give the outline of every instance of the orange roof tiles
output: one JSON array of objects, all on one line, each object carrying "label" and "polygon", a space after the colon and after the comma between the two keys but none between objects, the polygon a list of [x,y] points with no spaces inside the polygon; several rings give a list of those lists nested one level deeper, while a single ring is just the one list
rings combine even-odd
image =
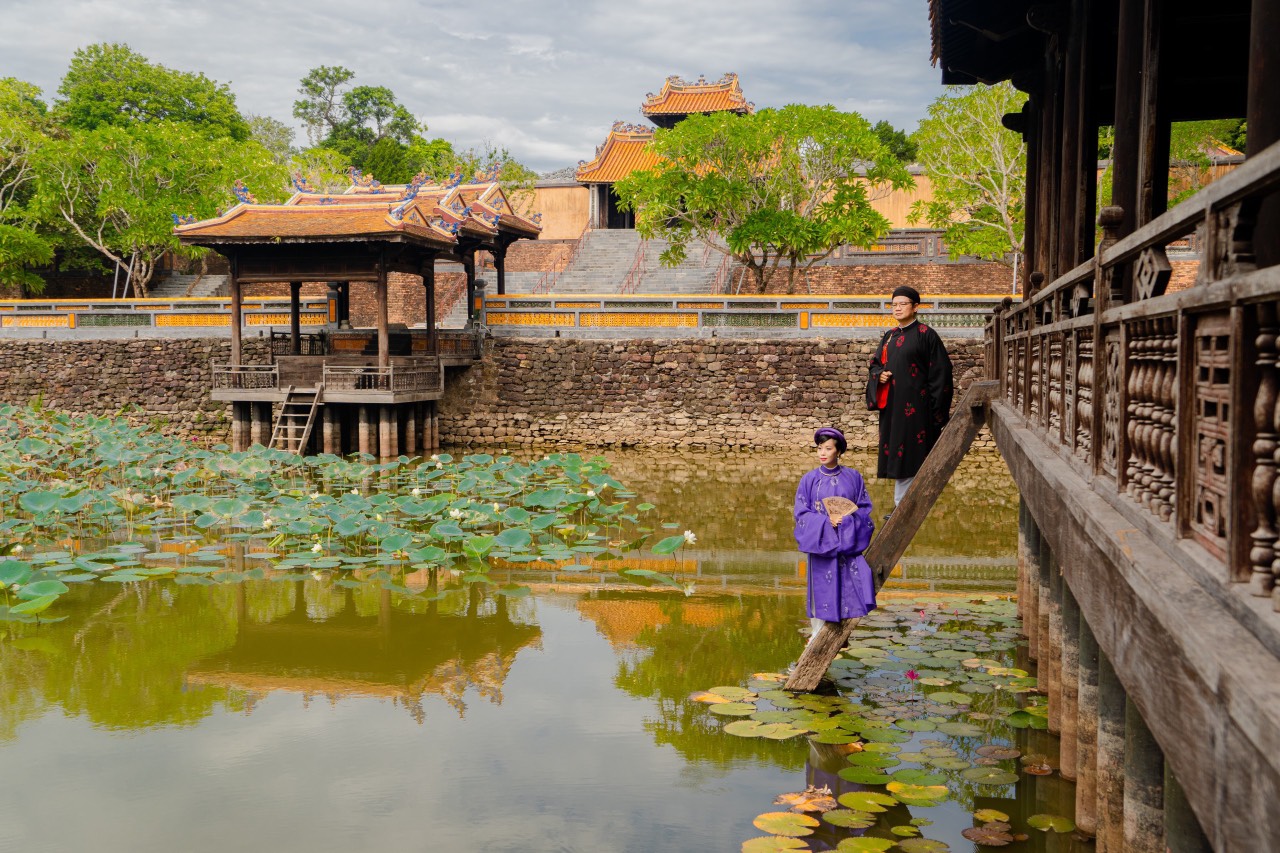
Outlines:
[{"label": "orange roof tiles", "polygon": [[691,83],[677,76],[668,77],[658,94],[649,93],[640,110],[644,116],[666,115],[686,115],[696,113],[727,111],[751,113],[755,107],[743,95],[737,74],[729,73],[717,81],[709,82],[702,77]]},{"label": "orange roof tiles", "polygon": [[654,129],[643,126],[616,122],[602,145],[597,148],[596,155],[592,162],[580,161],[576,176],[577,181],[585,183],[612,183],[626,177],[634,171],[651,168],[659,162],[658,156],[649,151],[646,147],[653,137]]},{"label": "orange roof tiles", "polygon": [[409,234],[436,244],[451,244],[455,241],[447,230],[431,222],[430,215],[417,204],[411,203],[405,208],[401,219],[393,218],[387,203],[362,205],[344,204],[293,204],[275,205],[239,204],[220,217],[178,227],[173,230],[181,238],[191,242],[194,238],[243,241],[320,239],[351,240],[386,238]]}]

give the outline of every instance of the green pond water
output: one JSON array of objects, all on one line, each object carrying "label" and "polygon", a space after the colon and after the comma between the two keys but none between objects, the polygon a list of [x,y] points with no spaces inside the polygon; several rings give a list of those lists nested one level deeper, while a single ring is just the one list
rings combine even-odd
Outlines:
[{"label": "green pond water", "polygon": [[[1035,693],[1009,693],[1001,667],[1021,667],[1034,676],[1008,617],[1016,573],[1017,492],[998,457],[969,459],[947,489],[881,600],[886,607],[851,643],[860,652],[835,671],[846,705],[801,707],[769,692],[802,650],[804,566],[792,540],[790,513],[796,481],[814,463],[806,450],[787,455],[610,453],[610,473],[697,541],[670,555],[643,554],[626,564],[671,578],[624,577],[606,563],[566,572],[492,557],[487,581],[445,569],[413,571],[389,585],[336,582],[332,573],[263,575],[248,539],[232,545],[223,560],[248,576],[242,583],[202,585],[164,578],[75,584],[56,604],[56,623],[0,622],[0,851],[344,850],[729,851],[767,833],[753,824],[783,794],[827,785],[835,796],[887,788],[848,780],[840,771],[921,771],[903,778],[946,787],[945,797],[874,806],[870,825],[852,829],[822,822],[802,840],[811,849],[882,849],[872,838],[905,843],[914,819],[922,836],[961,851],[980,849],[960,833],[982,824],[973,811],[992,808],[1026,838],[1003,849],[1065,851],[1083,847],[1068,834],[1029,828],[1031,815],[1071,817],[1074,788],[1057,774],[1030,776],[1018,758],[983,758],[979,746],[1006,746],[1055,768],[1056,738],[1006,714]],[[737,688],[755,715],[807,713],[811,731],[781,740],[728,734],[723,726],[749,717],[691,697],[714,688]],[[890,504],[891,484],[869,481],[879,520]],[[927,701],[928,693],[956,691],[971,688],[972,704]],[[841,737],[849,703],[859,703],[859,737]],[[1006,771],[990,785],[963,775],[980,766]],[[130,540],[161,550],[162,534],[133,531]],[[923,686],[905,674],[917,671],[951,685]]]}]

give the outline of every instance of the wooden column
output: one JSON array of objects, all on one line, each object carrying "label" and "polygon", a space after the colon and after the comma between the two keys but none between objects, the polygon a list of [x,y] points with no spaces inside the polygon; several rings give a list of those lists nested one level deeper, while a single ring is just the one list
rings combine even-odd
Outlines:
[{"label": "wooden column", "polygon": [[1056,244],[1059,263],[1054,273],[1055,277],[1076,266],[1080,261],[1077,242],[1078,232],[1077,222],[1081,212],[1078,205],[1078,195],[1086,166],[1091,174],[1095,170],[1096,158],[1087,164],[1082,162],[1081,151],[1084,117],[1081,111],[1081,94],[1083,79],[1083,57],[1085,17],[1082,13],[1085,5],[1081,0],[1072,3],[1063,59],[1063,81],[1061,105],[1061,149],[1059,174],[1058,209],[1060,213],[1057,224]]},{"label": "wooden column", "polygon": [[1061,692],[1062,696],[1060,758],[1060,772],[1063,778],[1074,781],[1078,778],[1078,703],[1079,681],[1079,634],[1080,608],[1064,579],[1062,584],[1061,605]]},{"label": "wooden column", "polygon": [[252,402],[250,406],[250,443],[266,446],[270,442],[271,403]]},{"label": "wooden column", "polygon": [[290,350],[293,355],[301,355],[300,304],[300,293],[302,281],[290,282]]},{"label": "wooden column", "polygon": [[[1144,68],[1142,62],[1144,0],[1119,0],[1115,95],[1114,141],[1111,154],[1112,166],[1112,194],[1111,205],[1119,209],[1121,216],[1115,233],[1119,239],[1135,231],[1137,213],[1139,149]],[[1113,285],[1129,299],[1131,292],[1131,277],[1126,263],[1117,271],[1122,279]],[[1095,293],[1095,299],[1100,307],[1105,295]]]},{"label": "wooden column", "polygon": [[425,300],[425,326],[428,338],[428,352],[435,354],[439,352],[435,315],[435,254],[423,262],[421,273],[424,288]]},{"label": "wooden column", "polygon": [[1083,614],[1079,612],[1078,625],[1078,686],[1077,717],[1077,765],[1075,821],[1079,830],[1088,836],[1096,836],[1098,831],[1097,787],[1098,691],[1098,659],[1099,651],[1097,641]]},{"label": "wooden column", "polygon": [[242,349],[241,332],[243,307],[242,292],[242,286],[238,277],[237,266],[237,260],[233,254],[230,260],[230,288],[231,292],[230,309],[231,313],[230,322],[231,339],[230,350],[230,364],[237,366],[242,363]]},{"label": "wooden column", "polygon": [[505,255],[507,248],[506,243],[498,243],[493,253],[496,280],[497,294],[501,295],[505,294]]},{"label": "wooden column", "polygon": [[[1024,246],[1022,267],[1020,271],[1022,282],[1021,292],[1024,298],[1031,295],[1030,274],[1035,268],[1038,250],[1037,237],[1038,232],[1040,163],[1040,94],[1031,95],[1024,108],[1024,119],[1027,168],[1024,232]],[[996,333],[998,341],[1001,336],[1000,325],[997,321]],[[1003,376],[995,378],[1003,380]]]},{"label": "wooden column", "polygon": [[1097,745],[1097,824],[1096,853],[1121,853],[1124,849],[1124,771],[1125,749],[1125,692],[1106,654],[1099,650],[1098,722]]},{"label": "wooden column", "polygon": [[345,328],[350,328],[350,281],[338,282],[340,295],[339,310],[339,317],[338,326]]},{"label": "wooden column", "polygon": [[476,276],[475,269],[475,248],[469,248],[462,253],[462,260],[466,281],[467,318],[466,325],[469,329],[474,323],[474,296]]},{"label": "wooden column", "polygon": [[378,264],[376,286],[377,326],[378,354],[378,367],[383,369],[390,367],[388,308],[388,290],[387,271],[385,257],[381,257]]},{"label": "wooden column", "polygon": [[358,408],[358,437],[360,453],[375,456],[374,437],[370,421],[370,406],[361,404]]},{"label": "wooden column", "polygon": [[[1247,154],[1252,157],[1280,139],[1280,41],[1276,38],[1280,30],[1280,0],[1253,0],[1251,10],[1247,107]],[[1260,205],[1253,236],[1253,246],[1258,267],[1280,264],[1280,199],[1273,196]],[[1280,610],[1280,591],[1275,601]]]},{"label": "wooden column", "polygon": [[1169,124],[1161,95],[1163,72],[1162,68],[1163,2],[1159,0],[1145,0],[1143,12],[1143,28],[1141,110],[1139,122],[1137,203],[1135,227],[1139,228],[1167,209],[1169,170]]},{"label": "wooden column", "polygon": [[1130,697],[1126,702],[1125,723],[1124,797],[1124,849],[1133,853],[1165,853],[1164,824],[1164,756],[1135,703]]},{"label": "wooden column", "polygon": [[439,418],[439,401],[433,401],[430,403],[431,411],[431,446],[432,450],[439,450],[441,447]]}]

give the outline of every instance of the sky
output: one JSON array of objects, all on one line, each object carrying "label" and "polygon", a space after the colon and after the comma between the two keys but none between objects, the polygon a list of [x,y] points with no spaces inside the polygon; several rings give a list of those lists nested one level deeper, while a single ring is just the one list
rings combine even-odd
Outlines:
[{"label": "sky", "polygon": [[75,50],[96,42],[123,42],[152,61],[229,83],[242,113],[268,115],[301,129],[291,113],[299,80],[317,65],[342,65],[356,73],[355,85],[387,86],[428,128],[428,137],[442,136],[460,149],[489,145],[507,148],[516,159],[542,173],[590,159],[614,121],[644,122],[638,111],[646,93],[659,91],[666,76],[718,78],[726,72],[738,72],[745,95],[760,108],[797,103],[833,105],[911,131],[941,90],[941,70],[931,67],[927,0],[610,0],[538,0],[474,0],[470,3],[373,0],[205,0],[0,0],[0,77],[15,77],[40,86],[51,100]]}]

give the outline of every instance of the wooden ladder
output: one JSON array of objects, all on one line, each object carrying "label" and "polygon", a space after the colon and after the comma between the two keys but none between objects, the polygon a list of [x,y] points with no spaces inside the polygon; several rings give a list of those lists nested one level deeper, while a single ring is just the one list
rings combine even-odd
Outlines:
[{"label": "wooden ladder", "polygon": [[301,455],[307,446],[323,396],[324,384],[320,383],[313,388],[298,388],[290,384],[286,390],[286,396],[275,424],[270,443],[271,448],[284,450]]},{"label": "wooden ladder", "polygon": [[[903,501],[892,513],[888,521],[866,550],[864,556],[872,570],[877,592],[900,559],[985,422],[987,405],[999,395],[999,381],[981,380],[973,383],[957,406],[948,424],[924,462]],[[859,619],[851,618],[838,623],[826,622],[802,654],[783,689],[808,692],[816,689],[832,662],[845,645]]]}]

